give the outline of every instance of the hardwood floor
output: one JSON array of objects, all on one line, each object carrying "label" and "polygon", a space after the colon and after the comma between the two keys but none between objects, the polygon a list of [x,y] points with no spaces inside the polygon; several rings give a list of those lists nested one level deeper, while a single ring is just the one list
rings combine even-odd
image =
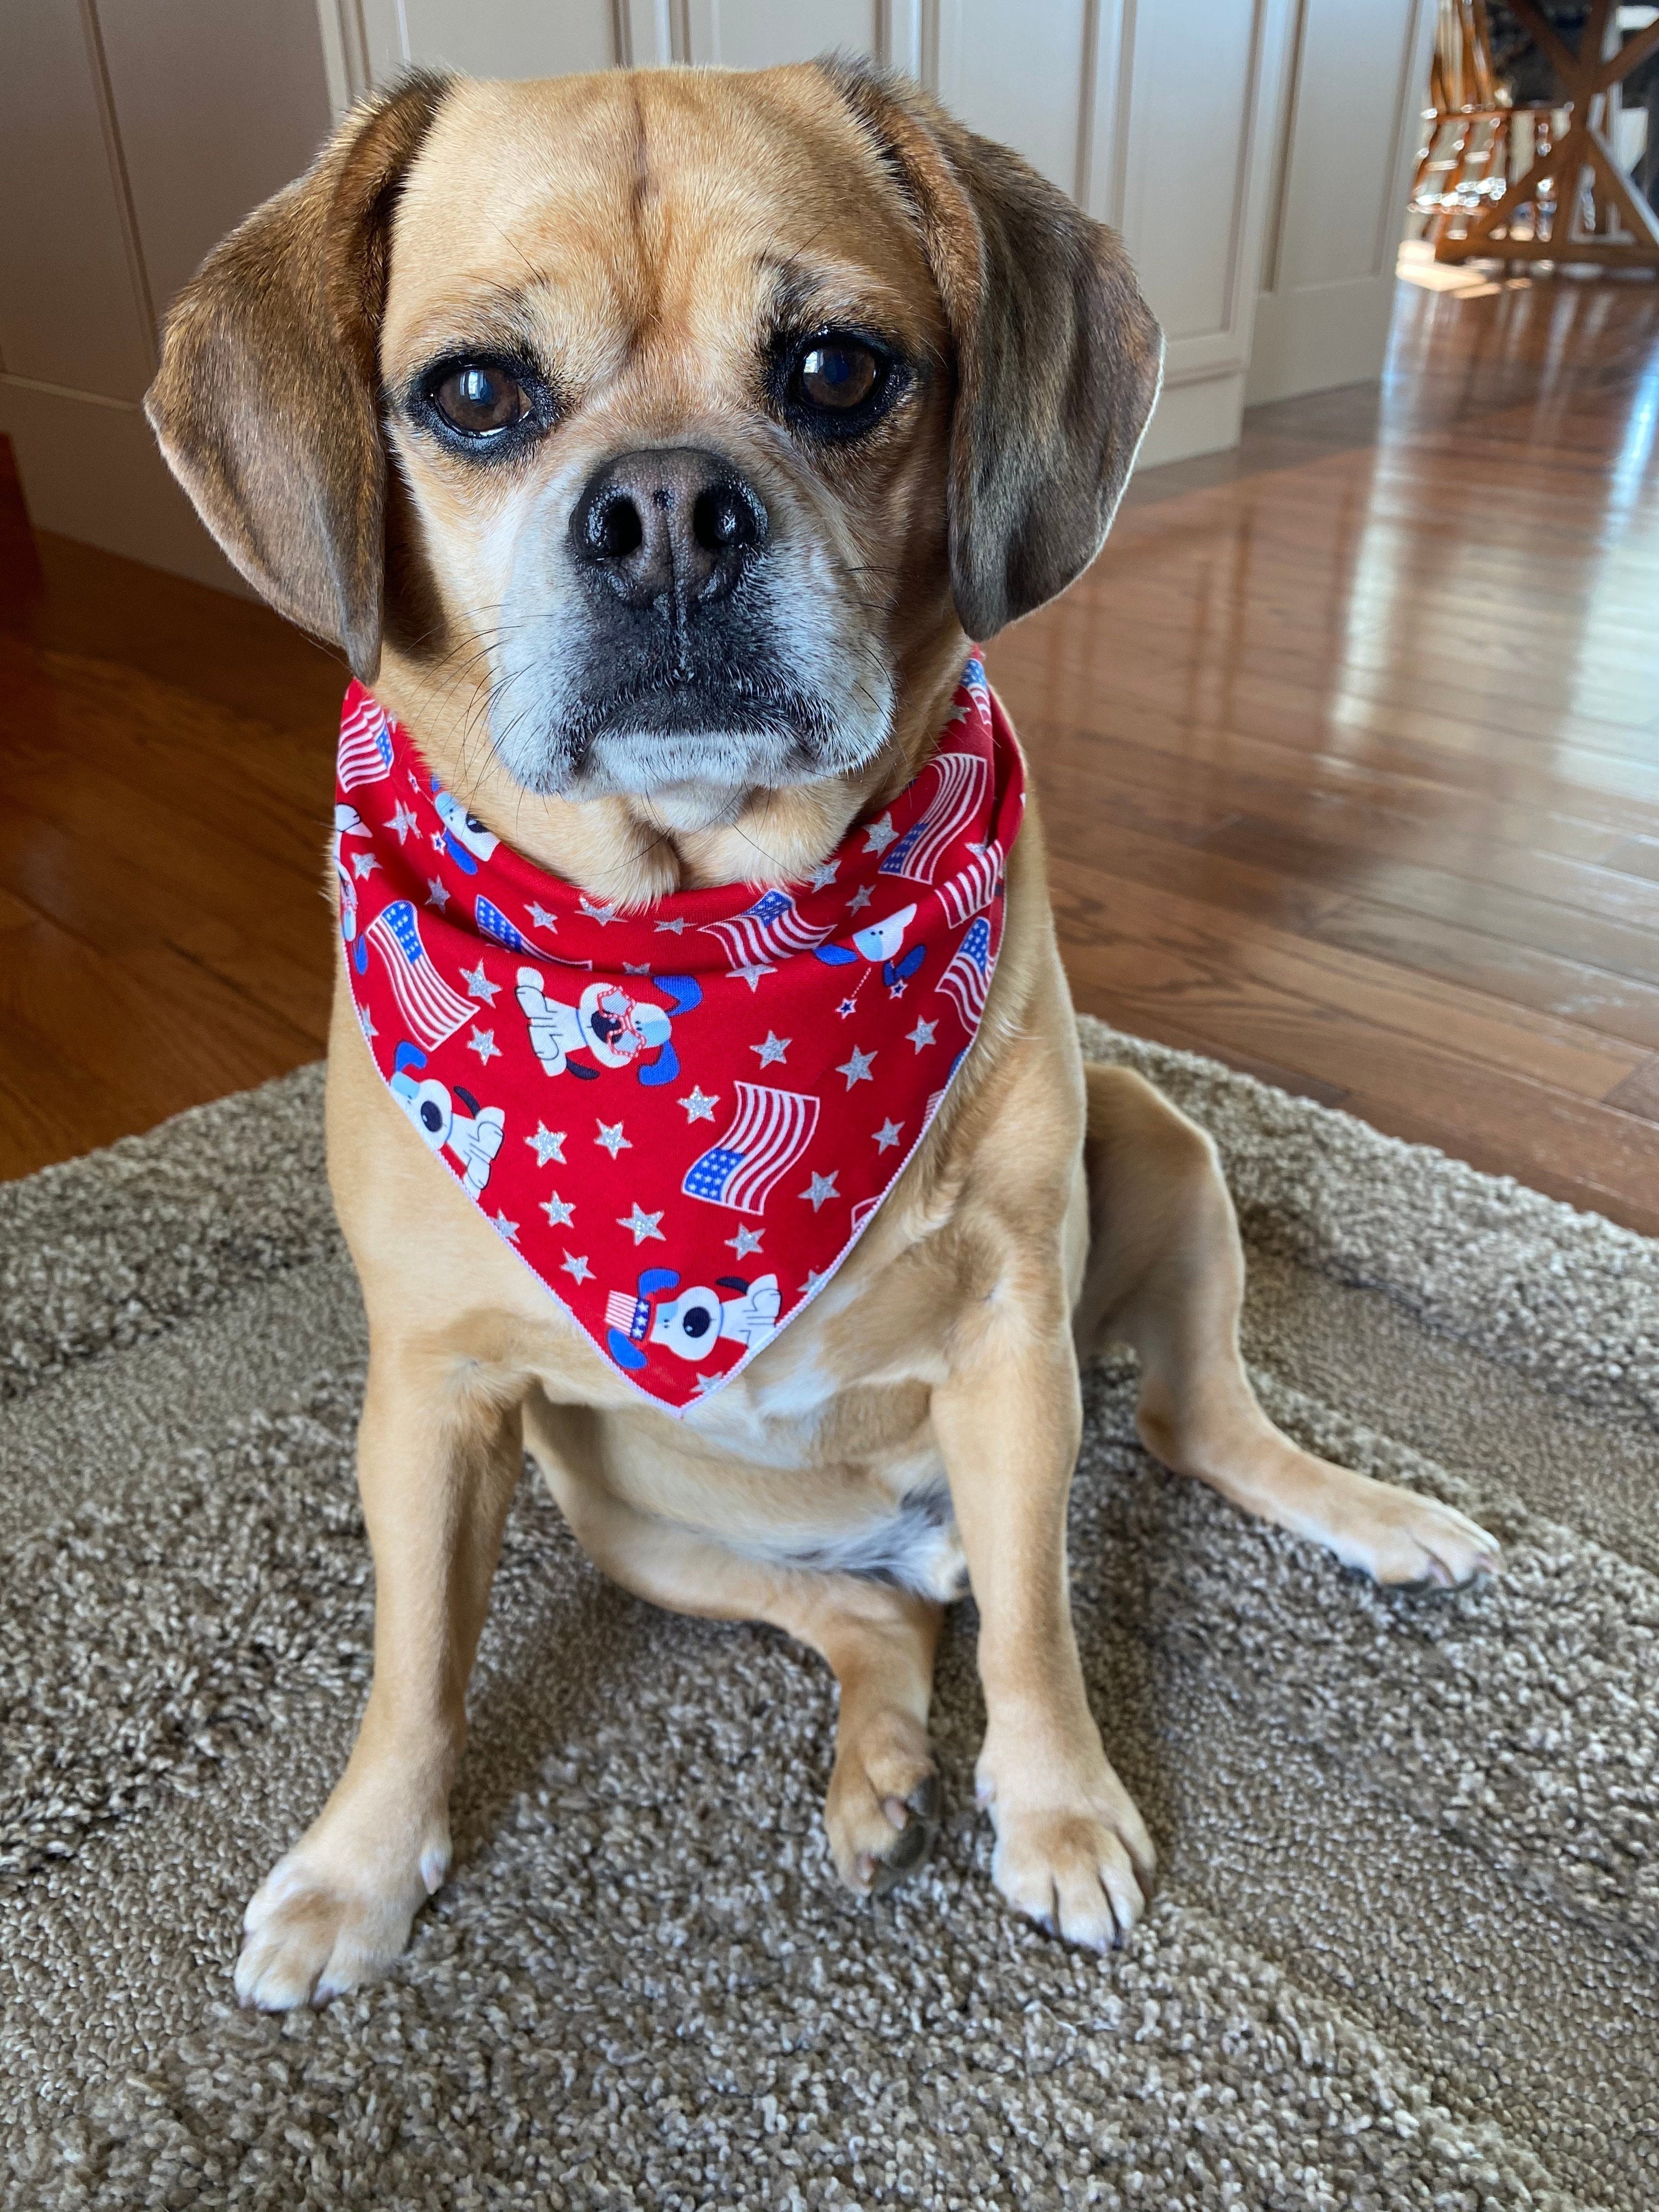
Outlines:
[{"label": "hardwood floor", "polygon": [[[1254,411],[1238,451],[1138,477],[1103,560],[1063,601],[998,641],[989,658],[1032,757],[1051,842],[1060,929],[1079,1004],[1126,1028],[1199,1051],[1659,1234],[1659,286],[1560,280],[1469,298],[1403,288],[1384,382]],[[0,1176],[19,1175],[316,1056],[325,1036],[331,940],[320,893],[338,665],[263,610],[45,535],[33,539],[0,484],[0,717],[8,799],[0,821]]]}]

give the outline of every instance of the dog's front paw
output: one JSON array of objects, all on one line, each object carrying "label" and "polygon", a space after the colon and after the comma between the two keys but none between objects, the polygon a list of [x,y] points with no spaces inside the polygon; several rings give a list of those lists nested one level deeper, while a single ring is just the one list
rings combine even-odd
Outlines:
[{"label": "dog's front paw", "polygon": [[826,1828],[838,1872],[846,1886],[862,1894],[882,1894],[917,1869],[929,1856],[939,1826],[940,1790],[925,1729],[905,1712],[890,1711],[843,1723],[824,1811]]},{"label": "dog's front paw", "polygon": [[1502,1554],[1498,1540],[1455,1508],[1427,1497],[1361,1477],[1348,1476],[1352,1489],[1340,1495],[1326,1540],[1345,1564],[1362,1569],[1382,1584],[1455,1587],[1482,1575],[1497,1576],[1502,1570]]},{"label": "dog's front paw", "polygon": [[435,1835],[413,1856],[385,1850],[354,1850],[313,1831],[276,1863],[246,1908],[243,1945],[234,1974],[238,2001],[244,2006],[275,2012],[325,2002],[382,1973],[405,1948],[415,1911],[442,1883],[450,1856],[447,1834]]},{"label": "dog's front paw", "polygon": [[997,1838],[993,1861],[993,1880],[1006,1900],[1044,1929],[1075,1943],[1102,1952],[1121,1944],[1144,1911],[1157,1862],[1153,1845],[1135,1805],[1103,1756],[1097,1771],[1067,1803],[1028,1803],[1017,1794],[1000,1790],[982,1760],[977,1795],[992,1815]]}]

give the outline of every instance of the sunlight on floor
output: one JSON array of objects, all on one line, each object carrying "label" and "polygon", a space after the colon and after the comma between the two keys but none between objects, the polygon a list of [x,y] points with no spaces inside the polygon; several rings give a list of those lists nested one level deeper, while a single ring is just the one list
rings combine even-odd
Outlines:
[{"label": "sunlight on floor", "polygon": [[1432,246],[1426,240],[1406,240],[1401,242],[1395,271],[1400,279],[1425,289],[1454,293],[1467,298],[1490,296],[1503,291],[1516,291],[1530,288],[1533,279],[1528,276],[1495,277],[1491,272],[1503,264],[1493,261],[1462,264],[1442,264],[1436,262]]}]

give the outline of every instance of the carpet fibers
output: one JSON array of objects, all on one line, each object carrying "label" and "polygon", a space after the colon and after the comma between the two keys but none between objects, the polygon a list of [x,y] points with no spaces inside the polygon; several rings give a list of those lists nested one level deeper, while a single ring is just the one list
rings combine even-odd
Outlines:
[{"label": "carpet fibers", "polygon": [[0,2203],[38,2212],[78,2207],[1021,2208],[1652,2208],[1659,2181],[1659,1246],[1212,1066],[1085,1026],[1087,1049],[1140,1066],[1218,1138],[1251,1252],[1247,1352],[1274,1416],[1308,1444],[1474,1510],[1506,1544],[1504,1581],[1455,1595],[1386,1595],[1153,1466],[1134,1443],[1127,1367],[1095,1369],[1072,1521],[1076,1618],[1096,1711],[1164,1855],[1159,1894],[1125,1955],[1070,1953],[1009,1915],[989,1887],[989,1830],[971,1809],[979,1706],[971,1606],[954,1612],[942,1646],[935,1728],[951,1812],[933,1864],[890,1899],[861,1904],[835,1887],[818,1814],[833,1748],[834,1689],[820,1664],[776,1633],[669,1617],[624,1596],[592,1570],[528,1480],[516,1502],[471,1701],[473,1734],[455,1807],[456,1868],[390,1979],[313,2014],[269,2019],[237,2011],[229,1980],[244,1899],[322,1802],[347,1753],[368,1680],[373,1581],[351,1476],[364,1329],[322,1176],[319,1070],[188,1115],[153,1133],[0,1191]]}]

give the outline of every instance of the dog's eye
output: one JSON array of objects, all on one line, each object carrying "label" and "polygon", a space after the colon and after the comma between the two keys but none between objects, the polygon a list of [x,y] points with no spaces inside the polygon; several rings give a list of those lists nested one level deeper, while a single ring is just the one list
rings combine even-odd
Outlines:
[{"label": "dog's eye", "polygon": [[495,364],[467,362],[452,369],[431,392],[431,404],[452,429],[470,439],[490,438],[513,428],[531,411],[531,402],[521,384],[504,368]]},{"label": "dog's eye", "polygon": [[774,398],[799,428],[815,437],[846,438],[857,436],[879,419],[906,382],[904,369],[884,347],[852,331],[830,329],[812,333],[775,358]]},{"label": "dog's eye", "polygon": [[854,343],[834,342],[814,345],[803,356],[799,374],[802,396],[815,406],[841,411],[860,406],[872,395],[880,370],[874,355],[866,347]]}]

